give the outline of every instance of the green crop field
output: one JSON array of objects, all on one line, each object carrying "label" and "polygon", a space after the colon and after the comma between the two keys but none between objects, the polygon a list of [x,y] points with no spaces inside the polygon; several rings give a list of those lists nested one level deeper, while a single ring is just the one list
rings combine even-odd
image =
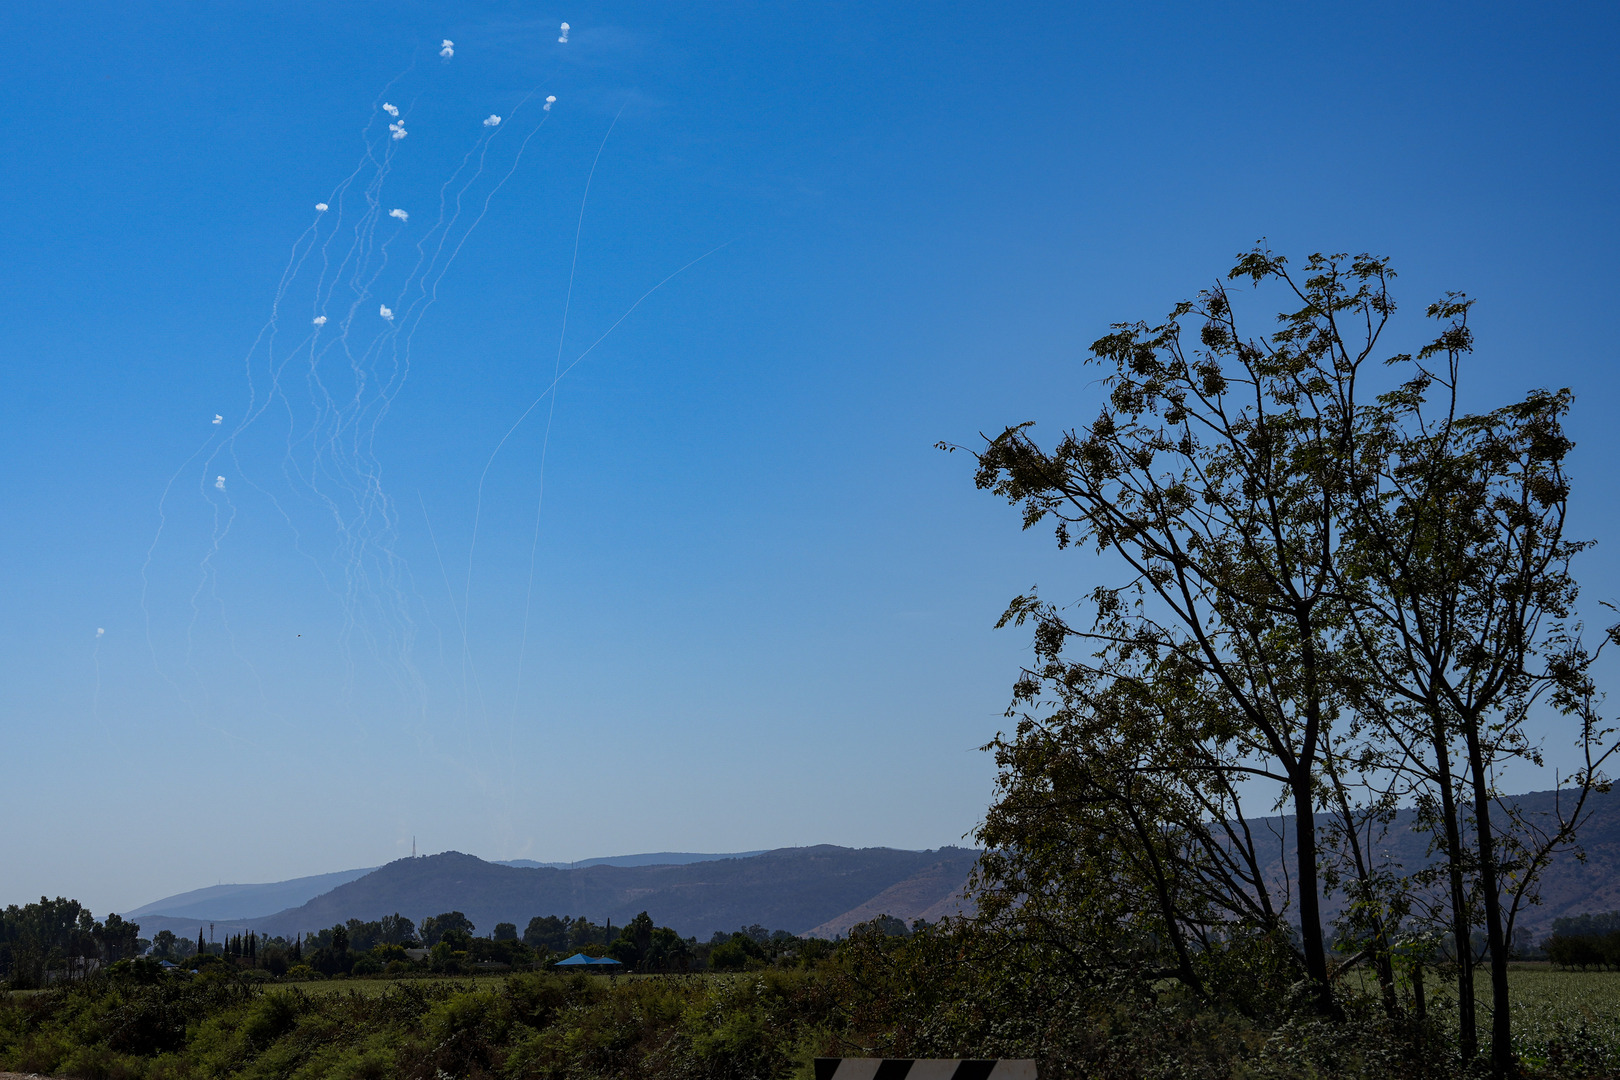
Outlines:
[{"label": "green crop field", "polygon": [[354,993],[367,997],[379,996],[404,983],[423,988],[451,987],[470,990],[496,988],[504,981],[505,975],[488,975],[476,977],[469,976],[457,977],[398,979],[386,978],[355,978],[276,983],[275,986],[294,986],[301,991],[312,996],[347,993]]},{"label": "green crop field", "polygon": [[[1620,1071],[1620,972],[1580,971],[1556,971],[1547,967],[1525,966],[1510,970],[1515,1041],[1520,1053],[1537,1064],[1546,1059],[1549,1045],[1559,1045],[1610,1075]],[[1479,972],[1476,992],[1482,1002],[1489,1002],[1488,972]]]}]

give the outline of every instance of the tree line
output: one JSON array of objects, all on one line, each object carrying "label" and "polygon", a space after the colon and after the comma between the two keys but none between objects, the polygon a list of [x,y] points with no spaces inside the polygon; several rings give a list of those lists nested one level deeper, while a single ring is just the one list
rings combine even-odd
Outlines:
[{"label": "tree line", "polygon": [[42,897],[38,903],[10,905],[0,912],[0,979],[16,987],[42,986],[50,977],[82,976],[104,965],[137,955],[146,945],[138,940],[139,926],[113,913],[100,922],[76,900]]},{"label": "tree line", "polygon": [[[618,960],[626,971],[652,973],[740,970],[774,962],[786,954],[825,955],[829,944],[753,924],[734,932],[716,932],[705,942],[658,925],[644,911],[622,927],[571,916],[533,916],[520,936],[515,923],[498,922],[487,935],[477,937],[475,924],[461,911],[444,912],[416,922],[398,913],[375,920],[352,919],[317,932],[271,937],[250,931],[211,941],[204,925],[194,941],[164,928],[149,940],[139,937],[140,926],[112,913],[99,922],[75,900],[42,898],[40,902],[0,910],[0,983],[18,989],[38,988],[58,978],[87,976],[110,965],[140,957],[193,970],[253,971],[275,978],[422,972],[457,974],[483,969],[537,969],[575,952]],[[910,933],[902,923],[885,917],[886,932]]]}]

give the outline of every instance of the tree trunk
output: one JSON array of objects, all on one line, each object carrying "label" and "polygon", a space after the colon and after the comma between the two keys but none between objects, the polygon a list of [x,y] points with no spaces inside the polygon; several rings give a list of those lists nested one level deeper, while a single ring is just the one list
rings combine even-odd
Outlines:
[{"label": "tree trunk", "polygon": [[1508,947],[1501,908],[1490,811],[1491,800],[1479,743],[1477,723],[1469,723],[1466,727],[1480,863],[1478,873],[1484,908],[1492,987],[1491,1072],[1494,1077],[1505,1077],[1511,1072],[1514,1058],[1511,1035],[1510,993],[1508,983]]},{"label": "tree trunk", "polygon": [[1433,742],[1436,752],[1452,907],[1452,930],[1454,934],[1458,972],[1459,1049],[1464,1062],[1472,1061],[1478,1052],[1473,970],[1473,957],[1462,862],[1463,856],[1462,839],[1442,718],[1436,709],[1434,716]]},{"label": "tree trunk", "polygon": [[1325,944],[1320,915],[1320,892],[1314,810],[1309,776],[1302,779],[1296,777],[1292,783],[1296,824],[1297,873],[1299,888],[1301,942],[1307,974],[1314,985],[1317,1011],[1323,1015],[1334,1015],[1335,1007],[1327,966]]}]

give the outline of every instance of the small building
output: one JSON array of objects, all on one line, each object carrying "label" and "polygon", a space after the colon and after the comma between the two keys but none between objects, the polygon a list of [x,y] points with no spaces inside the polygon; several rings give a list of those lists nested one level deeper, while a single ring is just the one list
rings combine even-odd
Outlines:
[{"label": "small building", "polygon": [[581,953],[576,954],[558,962],[553,966],[557,968],[568,967],[573,968],[577,967],[589,972],[613,975],[623,968],[622,963],[614,959],[606,957],[591,957]]}]

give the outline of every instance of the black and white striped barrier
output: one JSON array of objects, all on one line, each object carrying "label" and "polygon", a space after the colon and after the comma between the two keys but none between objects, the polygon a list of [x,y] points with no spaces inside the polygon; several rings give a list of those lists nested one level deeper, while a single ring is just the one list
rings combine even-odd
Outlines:
[{"label": "black and white striped barrier", "polygon": [[1038,1080],[1034,1060],[952,1059],[815,1058],[815,1080]]}]

